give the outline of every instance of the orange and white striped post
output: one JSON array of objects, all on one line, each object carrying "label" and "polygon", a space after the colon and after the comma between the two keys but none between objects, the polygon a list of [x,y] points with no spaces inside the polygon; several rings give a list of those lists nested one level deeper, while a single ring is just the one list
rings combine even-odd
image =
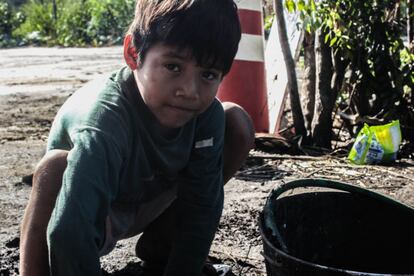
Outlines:
[{"label": "orange and white striped post", "polygon": [[256,132],[269,132],[269,120],[264,59],[264,44],[262,8],[261,0],[235,0],[238,7],[238,11],[242,30],[242,35],[238,51],[229,74],[224,79],[219,87],[218,98],[222,101],[228,101],[236,103],[243,107],[249,114],[253,121]]}]

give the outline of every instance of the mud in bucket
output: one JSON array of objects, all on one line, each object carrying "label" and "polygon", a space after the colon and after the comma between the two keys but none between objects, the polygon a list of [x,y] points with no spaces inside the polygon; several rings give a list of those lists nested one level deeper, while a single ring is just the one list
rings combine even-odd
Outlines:
[{"label": "mud in bucket", "polygon": [[272,191],[267,200],[259,219],[259,223],[262,237],[267,275],[271,276],[344,275],[414,275],[414,209],[380,194],[348,184],[328,180],[316,179],[302,179],[287,183]]}]

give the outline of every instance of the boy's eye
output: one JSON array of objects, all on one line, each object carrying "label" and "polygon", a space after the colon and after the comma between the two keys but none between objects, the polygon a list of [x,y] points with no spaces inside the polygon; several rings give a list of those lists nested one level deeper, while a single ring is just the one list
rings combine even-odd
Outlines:
[{"label": "boy's eye", "polygon": [[219,74],[215,72],[210,71],[206,71],[202,73],[203,78],[204,78],[211,81],[212,80],[216,80],[218,78]]},{"label": "boy's eye", "polygon": [[180,68],[179,65],[175,64],[165,64],[165,68],[170,71],[175,72],[180,72]]}]

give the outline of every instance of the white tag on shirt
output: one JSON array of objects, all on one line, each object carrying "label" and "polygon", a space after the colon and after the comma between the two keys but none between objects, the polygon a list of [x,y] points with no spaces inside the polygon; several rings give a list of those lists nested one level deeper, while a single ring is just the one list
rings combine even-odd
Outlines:
[{"label": "white tag on shirt", "polygon": [[213,137],[211,137],[211,138],[199,141],[198,140],[195,144],[195,147],[196,149],[201,148],[209,147],[213,146]]}]

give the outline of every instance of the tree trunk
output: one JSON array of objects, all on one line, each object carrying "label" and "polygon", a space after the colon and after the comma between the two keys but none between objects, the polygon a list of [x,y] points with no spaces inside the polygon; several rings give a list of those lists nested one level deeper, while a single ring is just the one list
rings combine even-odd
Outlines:
[{"label": "tree trunk", "polygon": [[52,3],[53,14],[53,18],[56,23],[57,20],[57,9],[56,0],[53,0]]},{"label": "tree trunk", "polygon": [[292,112],[293,122],[295,130],[295,134],[302,137],[306,138],[306,131],[304,123],[303,115],[301,107],[299,94],[298,89],[296,73],[295,68],[295,63],[290,50],[288,39],[283,11],[283,0],[275,0],[275,11],[280,43],[286,67],[287,73],[288,83],[287,88],[289,93]]},{"label": "tree trunk", "polygon": [[350,61],[343,58],[343,57],[342,53],[338,50],[338,52],[334,54],[333,63],[333,74],[331,87],[332,91],[332,100],[335,101],[331,104],[334,106],[339,93],[343,86],[343,83],[347,67],[348,67]]},{"label": "tree trunk", "polygon": [[413,47],[414,39],[414,1],[412,0],[407,0],[407,36],[409,45],[409,49]]},{"label": "tree trunk", "polygon": [[334,101],[331,87],[332,73],[332,60],[330,47],[324,42],[325,34],[320,28],[317,32],[315,45],[316,53],[316,87],[315,112],[312,123],[312,137],[314,145],[320,147],[329,149],[331,148],[332,132],[332,113],[334,105],[333,106]]},{"label": "tree trunk", "polygon": [[307,136],[311,136],[312,119],[314,115],[315,101],[316,72],[315,59],[315,33],[313,32],[311,33],[305,32],[303,43],[304,53],[304,70],[303,81],[301,91],[301,99],[303,112],[305,121],[305,125],[307,133]]}]

